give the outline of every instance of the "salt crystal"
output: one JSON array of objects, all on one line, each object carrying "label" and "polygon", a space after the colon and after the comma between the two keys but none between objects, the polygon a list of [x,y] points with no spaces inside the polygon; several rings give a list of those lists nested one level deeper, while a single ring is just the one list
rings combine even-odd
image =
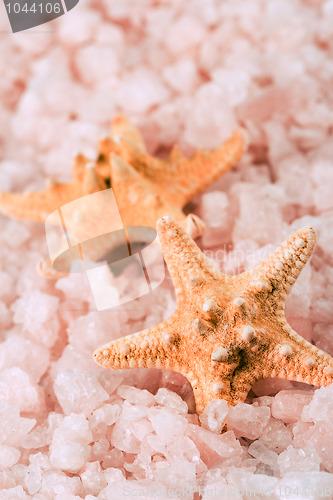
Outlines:
[{"label": "salt crystal", "polygon": [[0,328],[3,330],[7,328],[11,325],[12,321],[12,315],[10,311],[7,307],[5,303],[0,300]]},{"label": "salt crystal", "polygon": [[196,86],[198,82],[198,78],[197,69],[192,59],[184,58],[179,60],[175,63],[170,66],[167,66],[163,71],[163,76],[165,80],[172,89],[180,93],[193,91]]},{"label": "salt crystal", "polygon": [[257,440],[252,443],[251,444],[248,449],[249,454],[256,458],[273,469],[273,471],[277,461],[278,455],[274,452],[266,447],[262,442]]},{"label": "salt crystal", "polygon": [[226,421],[228,428],[235,431],[236,436],[246,437],[250,439],[257,439],[262,434],[263,430],[270,418],[270,410],[267,406],[256,407],[243,403],[239,403],[235,406],[229,408],[229,410]]},{"label": "salt crystal", "polygon": [[72,412],[90,414],[99,404],[108,399],[108,395],[101,385],[94,373],[86,372],[79,370],[67,370],[58,374],[54,382],[54,388],[55,394],[65,414],[68,414]]},{"label": "salt crystal", "polygon": [[10,405],[19,406],[21,411],[30,412],[35,412],[40,410],[41,401],[40,398],[40,392],[35,384],[33,384],[27,373],[20,368],[16,367],[5,369],[0,372],[0,402],[4,402]]},{"label": "salt crystal", "polygon": [[323,421],[328,423],[332,421],[333,403],[333,386],[332,385],[320,388],[315,391],[312,398],[311,397],[306,400],[302,408],[301,415],[302,420],[308,422],[318,422]]},{"label": "salt crystal", "polygon": [[273,403],[271,409],[273,417],[280,419],[287,423],[292,423],[297,422],[300,418],[304,406],[311,402],[312,397],[312,393],[308,391],[289,390],[291,391],[281,391],[276,395]]},{"label": "salt crystal", "polygon": [[169,408],[178,410],[178,412],[186,414],[188,411],[188,407],[185,401],[176,393],[165,388],[160,388],[155,396],[155,399],[158,404]]},{"label": "salt crystal", "polygon": [[188,434],[200,451],[201,455],[201,458],[207,462],[214,462],[214,456],[229,458],[235,456],[242,456],[242,449],[238,440],[236,439],[233,431],[228,431],[220,435],[218,435],[192,424],[188,428]]},{"label": "salt crystal", "polygon": [[89,462],[87,463],[84,471],[80,475],[82,483],[86,493],[93,495],[98,495],[101,490],[108,484],[102,470],[99,462],[95,461],[96,462]]},{"label": "salt crystal", "polygon": [[187,15],[188,16],[180,17],[177,21],[172,23],[169,28],[169,33],[166,33],[166,38],[164,39],[164,43],[170,51],[174,54],[178,54],[183,51],[188,50],[199,43],[203,39],[204,35],[204,28],[198,20],[191,16]]},{"label": "salt crystal", "polygon": [[59,299],[56,297],[37,290],[26,292],[13,304],[12,308],[14,312],[14,323],[23,323],[25,329],[29,332],[33,332],[35,328],[44,323],[52,317],[58,309]]},{"label": "salt crystal", "polygon": [[0,445],[0,468],[11,467],[19,460],[20,456],[20,452],[18,449],[11,447],[7,445]]},{"label": "salt crystal", "polygon": [[119,418],[121,413],[121,409],[120,405],[116,404],[104,404],[99,408],[94,411],[92,415],[90,420],[93,425],[97,425],[102,422],[109,426],[115,423]]},{"label": "salt crystal", "polygon": [[25,372],[29,373],[31,378],[34,382],[38,382],[48,368],[49,362],[49,353],[47,349],[28,340],[14,331],[5,341],[0,344],[0,369],[13,367],[19,365]]},{"label": "salt crystal", "polygon": [[271,417],[269,421],[263,430],[263,432],[259,438],[260,441],[269,449],[277,453],[279,453],[285,449],[291,444],[292,440],[292,435],[291,431],[281,420],[277,420]]},{"label": "salt crystal", "polygon": [[133,404],[143,405],[150,406],[154,404],[154,397],[151,393],[146,390],[137,389],[137,388],[126,385],[120,385],[117,390],[117,394],[124,399]]},{"label": "salt crystal", "polygon": [[206,428],[212,431],[217,433],[221,433],[224,425],[225,419],[228,413],[228,406],[226,400],[212,400],[206,407],[202,413],[199,417],[201,424]]},{"label": "salt crystal", "polygon": [[0,402],[0,443],[4,443],[8,445],[13,446],[20,445],[22,439],[25,435],[29,433],[36,423],[36,419],[20,418],[19,407],[15,406],[10,406],[6,404]]},{"label": "salt crystal", "polygon": [[317,452],[310,447],[299,448],[295,448],[292,446],[288,446],[288,448],[280,454],[277,460],[281,476],[287,473],[294,472],[319,471],[320,467],[321,459]]},{"label": "salt crystal", "polygon": [[160,436],[181,435],[185,432],[187,425],[187,421],[184,415],[178,414],[176,410],[168,409],[170,408],[150,408],[148,412],[148,417],[152,425],[155,432]]},{"label": "salt crystal", "polygon": [[4,301],[6,303],[8,303],[8,301],[13,299],[15,294],[14,289],[14,281],[13,277],[9,274],[1,270],[0,271],[0,282],[1,286],[0,293],[0,299]]},{"label": "salt crystal", "polygon": [[90,452],[90,448],[89,444],[92,440],[92,437],[87,420],[83,414],[72,414],[69,416],[65,417],[63,421],[55,431],[53,437],[50,447],[50,462],[53,467],[70,472],[76,472],[82,468],[88,459]]},{"label": "salt crystal", "polygon": [[110,441],[112,445],[120,450],[124,451],[128,453],[138,453],[140,449],[140,443],[138,439],[133,434],[129,425],[128,421],[120,418],[116,423],[112,431],[111,439]]},{"label": "salt crystal", "polygon": [[130,404],[126,399],[123,405],[121,415],[124,419],[132,422],[138,420],[142,418],[147,417],[148,413],[148,407],[144,405],[138,404]]}]

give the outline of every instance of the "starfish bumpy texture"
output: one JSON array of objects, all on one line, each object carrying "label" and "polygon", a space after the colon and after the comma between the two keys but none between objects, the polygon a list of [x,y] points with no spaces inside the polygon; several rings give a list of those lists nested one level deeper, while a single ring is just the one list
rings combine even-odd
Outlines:
[{"label": "starfish bumpy texture", "polygon": [[195,243],[175,221],[168,216],[158,220],[157,227],[162,250],[177,293],[177,308],[170,318],[154,327],[116,340],[98,349],[94,355],[96,361],[104,367],[117,369],[134,368],[163,368],[178,371],[188,378],[193,388],[196,404],[197,413],[201,413],[212,399],[225,399],[230,406],[245,400],[250,388],[260,379],[276,377],[320,386],[332,384],[333,380],[333,358],[305,340],[288,325],[284,315],[284,306],[288,293],[311,255],[316,241],[316,234],[312,228],[303,228],[292,235],[278,248],[254,268],[235,276],[225,275],[214,269]]}]

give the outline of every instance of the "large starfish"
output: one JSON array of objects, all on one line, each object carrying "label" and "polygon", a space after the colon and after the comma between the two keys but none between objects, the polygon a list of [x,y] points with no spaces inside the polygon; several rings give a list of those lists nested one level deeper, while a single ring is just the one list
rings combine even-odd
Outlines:
[{"label": "large starfish", "polygon": [[[204,223],[194,214],[184,215],[183,208],[192,198],[238,162],[247,146],[246,134],[242,129],[236,130],[224,144],[211,151],[198,151],[190,158],[185,157],[176,146],[166,159],[158,159],[148,154],[139,130],[124,117],[118,116],[111,123],[111,137],[106,137],[100,141],[97,159],[93,162],[81,155],[77,156],[74,162],[73,173],[74,180],[69,184],[52,182],[44,192],[14,193],[0,193],[0,211],[5,214],[24,219],[43,221],[51,213],[74,200],[108,187],[112,187],[124,227],[141,226],[155,227],[157,220],[165,213],[171,214],[193,238],[200,236],[204,230]],[[87,256],[92,260],[100,259],[111,249],[102,244],[104,240],[96,240],[92,254]],[[46,261],[40,267],[43,274],[55,277],[59,274],[53,271],[51,261]],[[82,213],[80,218],[76,215],[70,226],[72,232],[76,234],[76,227],[80,224],[79,233],[86,218]],[[62,260],[62,269],[69,271],[71,262],[70,254],[65,254]],[[101,219],[110,217],[107,208],[101,215]],[[65,238],[60,251],[68,249]]]},{"label": "large starfish", "polygon": [[260,379],[274,377],[303,382],[315,385],[327,385],[333,382],[333,358],[305,340],[288,325],[284,315],[284,306],[288,293],[310,256],[315,245],[316,235],[312,228],[301,229],[288,238],[282,245],[255,267],[239,275],[233,276],[224,275],[213,268],[195,243],[171,217],[163,217],[157,224],[161,246],[177,295],[177,308],[170,318],[154,327],[116,340],[98,349],[94,355],[96,361],[105,367],[114,369],[154,367],[175,370],[187,377],[193,388],[198,414],[212,399],[224,399],[231,405],[244,401],[250,388]]}]

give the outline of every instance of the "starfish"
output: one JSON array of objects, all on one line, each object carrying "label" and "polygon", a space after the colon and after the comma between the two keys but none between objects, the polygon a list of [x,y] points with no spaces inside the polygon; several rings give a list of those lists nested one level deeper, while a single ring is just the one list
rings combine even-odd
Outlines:
[{"label": "starfish", "polygon": [[[48,188],[43,192],[17,193],[0,193],[0,210],[5,214],[24,219],[44,221],[47,216],[67,203],[84,196],[107,188],[112,187],[124,227],[141,226],[155,227],[157,220],[165,213],[170,213],[192,237],[198,237],[203,233],[205,225],[195,214],[184,215],[183,208],[192,198],[237,163],[247,146],[246,132],[242,129],[236,130],[226,142],[212,151],[198,151],[190,158],[185,157],[180,151],[178,147],[174,147],[167,159],[158,159],[148,154],[139,130],[124,117],[118,116],[111,123],[111,136],[100,139],[97,159],[93,162],[79,154],[75,159],[73,169],[73,181],[67,184],[52,181]],[[111,249],[97,241],[93,258],[98,260]],[[58,273],[53,271],[51,261],[44,261],[39,268],[43,273],[57,278]],[[69,271],[71,262],[69,255],[63,258],[63,268]],[[70,228],[75,232],[75,225],[84,225],[84,216],[77,219]],[[106,218],[110,215],[106,211],[100,216]],[[64,239],[62,248],[68,248]]]},{"label": "starfish", "polygon": [[191,383],[195,397],[197,413],[201,413],[212,399],[225,399],[230,406],[245,400],[249,390],[259,379],[276,377],[316,385],[327,385],[333,382],[333,359],[297,334],[287,323],[284,313],[284,306],[288,293],[311,255],[316,241],[316,232],[311,228],[303,228],[296,232],[271,254],[253,268],[235,276],[225,275],[213,268],[196,244],[172,218],[164,217],[158,221],[157,228],[162,250],[177,294],[177,308],[170,318],[154,327],[116,340],[98,349],[94,354],[95,360],[104,367],[115,369],[136,368],[162,368],[174,370],[183,374]]}]

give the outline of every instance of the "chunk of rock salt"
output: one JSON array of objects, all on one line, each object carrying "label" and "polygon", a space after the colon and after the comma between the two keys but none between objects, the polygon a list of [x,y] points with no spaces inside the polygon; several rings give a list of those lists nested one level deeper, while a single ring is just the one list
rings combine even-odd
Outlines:
[{"label": "chunk of rock salt", "polygon": [[269,449],[277,453],[279,453],[287,448],[291,444],[292,440],[292,434],[290,429],[280,420],[276,420],[275,418],[271,418],[263,430],[263,432],[259,438],[260,441]]},{"label": "chunk of rock salt", "polygon": [[93,495],[98,495],[101,490],[107,486],[107,481],[105,476],[102,471],[100,463],[97,461],[87,463],[84,471],[80,475],[82,483],[86,493]]},{"label": "chunk of rock salt", "polygon": [[5,369],[0,372],[0,402],[4,402],[14,406],[19,406],[20,411],[33,412],[40,410],[41,400],[40,402],[39,392],[35,384],[33,384],[27,373],[18,367],[13,367],[11,368]]},{"label": "chunk of rock salt", "polygon": [[270,418],[271,413],[269,407],[264,406],[260,407],[256,407],[243,403],[239,403],[235,406],[230,408],[226,420],[227,425],[229,430],[234,430],[236,436],[241,437],[245,437],[251,439],[257,439],[262,434],[263,430]]},{"label": "chunk of rock salt", "polygon": [[11,446],[15,446],[20,445],[23,437],[29,433],[36,423],[36,420],[27,418],[20,417],[19,406],[10,406],[4,403],[0,403],[0,442]]},{"label": "chunk of rock salt", "polygon": [[295,423],[300,419],[302,412],[304,406],[309,404],[312,398],[312,392],[308,391],[304,391],[292,390],[286,391],[282,390],[276,395],[271,407],[272,414],[275,418],[283,420],[286,423]]},{"label": "chunk of rock salt", "polygon": [[187,420],[184,415],[179,414],[174,410],[167,408],[153,408],[155,407],[149,409],[148,414],[148,418],[152,424],[154,431],[159,435],[169,440],[170,435],[183,435],[186,429],[187,425]]},{"label": "chunk of rock salt", "polygon": [[126,399],[129,403],[141,405],[152,406],[154,403],[154,397],[151,393],[146,390],[138,389],[138,388],[126,385],[120,385],[117,390],[117,394],[124,399]]},{"label": "chunk of rock salt", "polygon": [[69,414],[73,412],[78,413],[82,412],[87,415],[91,413],[98,405],[109,398],[109,396],[103,388],[98,380],[96,375],[87,371],[75,370],[68,370],[58,374],[54,382],[54,390],[59,403],[65,414]]},{"label": "chunk of rock salt", "polygon": [[14,323],[22,323],[25,330],[32,332],[37,328],[51,318],[57,310],[59,305],[59,299],[56,297],[37,290],[26,291],[12,306],[12,310],[14,311]]},{"label": "chunk of rock salt", "polygon": [[308,422],[318,422],[323,421],[328,423],[332,422],[333,408],[333,385],[328,386],[320,388],[315,391],[312,398],[308,399],[305,403],[306,406],[303,406],[301,414],[302,420]]},{"label": "chunk of rock salt", "polygon": [[258,441],[255,441],[249,446],[248,451],[250,455],[259,460],[270,467],[274,470],[274,468],[276,464],[278,456],[275,452],[267,448],[261,441],[257,440]]},{"label": "chunk of rock salt", "polygon": [[138,453],[140,450],[140,442],[134,435],[129,424],[129,422],[124,419],[120,418],[116,423],[113,429],[110,441],[112,446],[128,453]]},{"label": "chunk of rock salt", "polygon": [[214,432],[220,433],[222,431],[226,417],[228,413],[228,403],[224,400],[212,400],[206,407],[202,413],[199,417],[202,426]]},{"label": "chunk of rock salt", "polygon": [[159,405],[174,409],[181,413],[187,414],[188,410],[188,407],[185,401],[176,393],[165,388],[160,388],[155,396],[155,400]]},{"label": "chunk of rock salt", "polygon": [[0,468],[11,467],[19,460],[20,455],[20,451],[17,449],[13,447],[11,447],[7,445],[0,445]]},{"label": "chunk of rock salt", "polygon": [[21,335],[14,332],[5,341],[0,344],[0,370],[7,368],[18,366],[30,375],[32,380],[37,383],[41,377],[45,373],[48,368],[49,362],[49,352],[46,348],[36,344],[25,338]]},{"label": "chunk of rock salt", "polygon": [[319,471],[321,459],[316,450],[310,447],[298,448],[299,449],[292,447],[294,446],[290,446],[278,456],[277,463],[278,464],[281,476],[285,475],[287,473],[295,471],[296,472],[304,472],[308,471],[310,472]]},{"label": "chunk of rock salt", "polygon": [[184,497],[188,499],[192,498],[186,494],[186,491],[191,491],[192,487],[195,491],[196,481],[196,465],[188,462],[179,460],[174,462],[170,464],[167,462],[162,462],[156,463],[154,474],[154,479],[161,483],[171,490],[178,487],[181,483],[184,487]]},{"label": "chunk of rock salt", "polygon": [[64,471],[72,472],[76,472],[84,466],[88,459],[90,452],[90,448],[89,444],[92,440],[92,435],[89,429],[88,421],[83,414],[72,414],[65,417],[59,427],[55,430],[50,447],[50,464],[54,467],[58,468]]}]

